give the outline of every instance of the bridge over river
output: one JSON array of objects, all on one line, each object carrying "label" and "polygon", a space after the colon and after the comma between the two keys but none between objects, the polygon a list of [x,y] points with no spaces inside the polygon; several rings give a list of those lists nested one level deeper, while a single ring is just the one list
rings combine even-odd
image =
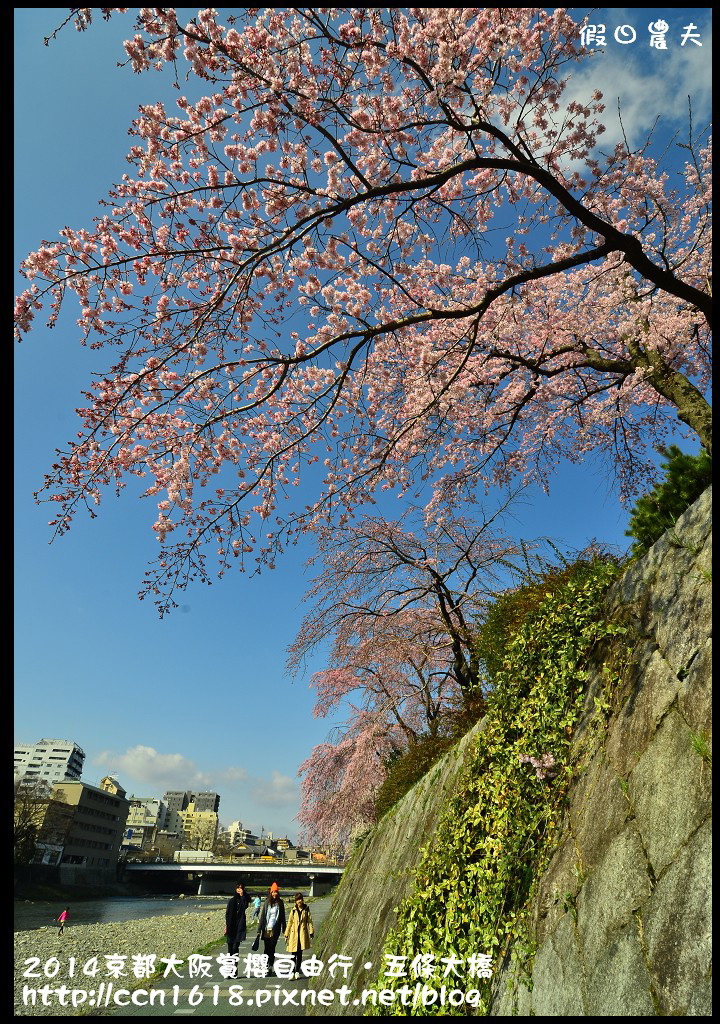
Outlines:
[{"label": "bridge over river", "polygon": [[332,889],[339,881],[344,869],[342,865],[278,863],[274,864],[243,861],[232,862],[128,863],[123,866],[122,880],[145,887],[148,891],[167,893],[171,892],[197,895],[226,894],[233,892],[235,881],[242,880],[249,890],[266,890],[274,880],[282,890],[309,889],[309,896],[320,896]]}]

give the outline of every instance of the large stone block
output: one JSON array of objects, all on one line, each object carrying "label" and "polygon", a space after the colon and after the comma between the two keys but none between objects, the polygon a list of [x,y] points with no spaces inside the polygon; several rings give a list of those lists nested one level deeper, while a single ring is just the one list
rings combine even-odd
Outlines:
[{"label": "large stone block", "polygon": [[571,835],[567,833],[554,853],[546,871],[538,883],[538,895],[535,902],[535,912],[533,920],[536,940],[541,945],[549,933],[553,932],[562,918],[575,906],[577,894],[582,885],[583,869],[579,852]]},{"label": "large stone block", "polygon": [[712,713],[712,641],[710,637],[703,642],[689,667],[678,698],[678,707],[689,728],[698,733],[708,734],[711,725]]},{"label": "large stone block", "polygon": [[579,865],[586,873],[602,860],[611,841],[623,830],[630,811],[629,805],[616,774],[606,762],[603,752],[599,750],[578,780],[570,795],[569,814],[570,826],[576,849],[579,855]]},{"label": "large stone block", "polygon": [[555,930],[536,953],[533,967],[532,1010],[534,1016],[574,1016],[587,1015],[583,990],[583,970],[572,916],[568,913],[560,922]]},{"label": "large stone block", "polygon": [[674,862],[669,865],[657,884],[652,898],[641,913],[648,961],[658,996],[660,1014],[669,1016],[686,1015],[711,1015],[710,978],[712,949],[711,938],[711,825],[708,821],[689,840]]},{"label": "large stone block", "polygon": [[584,963],[592,963],[600,959],[607,947],[615,940],[616,934],[633,920],[633,915],[650,899],[651,883],[640,835],[632,822],[608,847],[602,860],[590,874],[577,899],[577,929],[581,940]]},{"label": "large stone block", "polygon": [[711,632],[710,613],[710,584],[699,574],[696,556],[681,548],[676,559],[666,559],[650,592],[651,602],[653,634],[663,656],[675,673],[683,674],[696,655],[701,644]]},{"label": "large stone block", "polygon": [[636,921],[632,922],[615,934],[609,946],[597,961],[585,964],[586,970],[587,1016],[629,1016],[656,1015],[652,994],[651,979],[645,964]]},{"label": "large stone block", "polygon": [[660,721],[684,686],[656,646],[646,643],[636,653],[630,672],[633,680],[629,694],[623,706],[611,722],[605,747],[607,756],[617,775],[626,778],[638,763],[655,732]]},{"label": "large stone block", "polygon": [[504,966],[495,978],[493,999],[488,1016],[532,1016],[532,993],[528,986],[529,979],[525,970],[514,962],[508,966]]},{"label": "large stone block", "polygon": [[709,765],[693,746],[691,731],[680,714],[674,710],[667,715],[628,780],[630,800],[636,815],[636,822],[655,877],[675,858],[690,836],[709,815],[711,786]]},{"label": "large stone block", "polygon": [[712,507],[712,487],[708,489],[679,519],[674,528],[663,535],[645,556],[630,566],[609,593],[609,603],[616,603],[634,609],[640,635],[651,634],[663,654],[677,673],[688,662],[693,652],[710,632],[711,596],[708,578],[710,567]]}]

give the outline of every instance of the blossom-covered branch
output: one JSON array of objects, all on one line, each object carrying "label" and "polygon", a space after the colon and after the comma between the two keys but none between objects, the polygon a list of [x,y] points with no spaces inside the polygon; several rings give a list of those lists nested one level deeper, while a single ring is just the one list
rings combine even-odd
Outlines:
[{"label": "blossom-covered branch", "polygon": [[[211,8],[181,27],[174,9],[142,9],[125,55],[136,73],[167,64],[208,86],[207,96],[141,106],[129,158],[135,172],[121,177],[91,229],[65,229],[22,262],[29,285],[16,302],[16,331],[21,338],[46,306],[52,326],[70,295],[78,299],[82,340],[113,353],[111,364],[87,392],[80,437],[60,453],[41,493],[57,503],[56,531],[68,529],[79,504],[93,511],[106,487],[122,488],[130,475],[141,477],[158,503],[159,557],[145,581],[164,612],[189,578],[209,579],[207,552],[214,548],[220,573],[253,557],[270,562],[299,532],[350,516],[382,488],[431,488],[431,514],[483,486],[522,476],[547,482],[557,460],[599,452],[614,459],[626,495],[645,483],[646,451],[680,421],[710,450],[710,144],[703,134],[689,139],[686,167],[674,180],[650,156],[649,148],[601,150],[603,97],[566,100],[569,67],[592,57],[579,46],[579,27],[564,9],[247,9],[224,20]],[[308,481],[314,492],[300,502],[292,488]],[[93,9],[75,9],[81,29],[90,24]],[[106,18],[128,9],[100,9]]]}]

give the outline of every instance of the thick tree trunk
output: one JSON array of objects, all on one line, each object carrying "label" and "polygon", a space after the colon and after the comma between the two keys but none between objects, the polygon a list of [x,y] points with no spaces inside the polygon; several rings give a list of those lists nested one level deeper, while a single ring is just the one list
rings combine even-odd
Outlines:
[{"label": "thick tree trunk", "polygon": [[712,408],[702,394],[684,375],[673,370],[655,353],[649,353],[651,369],[650,379],[654,387],[677,408],[678,418],[694,430],[708,454],[712,455]]}]

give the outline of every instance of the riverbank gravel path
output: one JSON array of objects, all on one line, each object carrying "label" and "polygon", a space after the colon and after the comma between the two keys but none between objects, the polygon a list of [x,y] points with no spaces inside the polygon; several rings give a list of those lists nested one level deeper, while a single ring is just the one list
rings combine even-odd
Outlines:
[{"label": "riverbank gravel path", "polygon": [[[227,954],[224,936],[224,909],[201,909],[185,913],[98,924],[71,924],[60,937],[56,925],[15,932],[15,1016],[169,1016],[186,1015],[209,1016],[296,1016],[305,1014],[308,978],[249,977],[243,973],[237,981],[225,976],[217,959]],[[332,895],[309,899],[316,931],[331,907]],[[204,954],[207,974],[190,975],[188,958],[195,953]],[[248,914],[248,937],[240,947],[241,964],[249,954],[256,929]],[[158,972],[152,977],[137,974],[142,964],[138,957],[153,957]],[[277,953],[286,953],[283,940],[279,941]],[[196,958],[193,970],[200,968]]]},{"label": "riverbank gravel path", "polygon": [[[99,1001],[101,1006],[109,981],[117,988],[131,989],[143,983],[133,972],[133,956],[155,954],[157,965],[165,969],[160,959],[175,957],[182,960],[212,943],[221,943],[213,955],[226,951],[222,942],[224,930],[224,909],[154,917],[139,920],[96,924],[70,924],[60,937],[56,925],[14,933],[15,985],[15,1016],[49,1016],[78,1015],[91,1010],[90,999],[97,1001],[101,983],[106,983]],[[79,1002],[81,996],[75,996],[77,1004],[74,1008],[67,994],[68,1005],[61,1005],[57,992],[64,985],[68,990],[88,993],[84,1004]],[[113,978],[108,958],[125,957],[123,973]],[[48,1005],[43,1005],[42,991],[46,986],[55,991],[47,994]]]}]

